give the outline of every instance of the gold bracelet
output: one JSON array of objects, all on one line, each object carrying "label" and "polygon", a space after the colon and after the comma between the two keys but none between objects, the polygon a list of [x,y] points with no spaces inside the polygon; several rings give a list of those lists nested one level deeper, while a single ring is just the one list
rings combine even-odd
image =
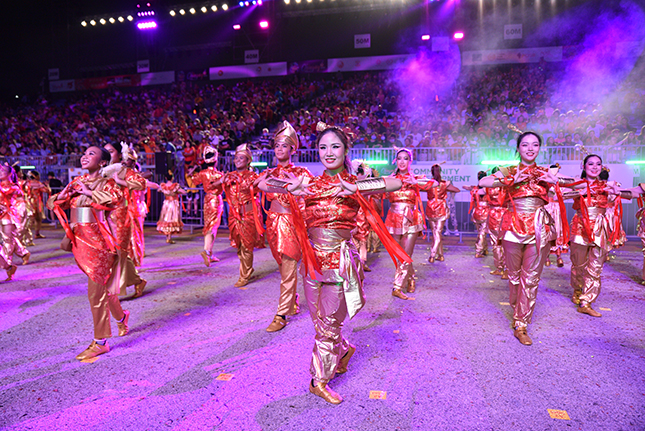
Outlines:
[{"label": "gold bracelet", "polygon": [[355,184],[357,185],[358,191],[386,191],[386,183],[384,178],[379,177],[377,178],[368,178],[361,180],[357,180]]},{"label": "gold bracelet", "polygon": [[285,181],[275,178],[268,178],[264,181],[267,186],[267,191],[270,193],[283,193],[288,190],[289,182]]}]

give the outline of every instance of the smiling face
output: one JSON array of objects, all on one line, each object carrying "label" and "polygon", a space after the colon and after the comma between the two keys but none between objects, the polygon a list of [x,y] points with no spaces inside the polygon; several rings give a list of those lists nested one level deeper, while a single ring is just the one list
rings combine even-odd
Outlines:
[{"label": "smiling face", "polygon": [[526,134],[521,140],[517,148],[519,154],[521,159],[524,164],[530,164],[534,163],[539,153],[540,147],[540,142],[537,136],[533,134]]},{"label": "smiling face", "polygon": [[332,171],[337,171],[343,169],[346,155],[346,149],[345,145],[335,131],[331,131],[324,134],[320,139],[318,146],[320,160],[327,170]]},{"label": "smiling face", "polygon": [[400,173],[404,174],[408,173],[409,167],[411,161],[410,159],[410,155],[405,151],[401,151],[397,154],[396,158],[396,162],[397,168],[398,169]]},{"label": "smiling face", "polygon": [[274,146],[274,151],[276,158],[280,161],[286,161],[290,160],[292,148],[288,143],[281,141],[277,141]]},{"label": "smiling face", "polygon": [[106,163],[102,159],[102,153],[100,148],[94,146],[90,146],[85,152],[81,158],[80,162],[83,169],[86,169],[91,172],[96,170]]},{"label": "smiling face", "polygon": [[112,164],[121,162],[122,156],[120,152],[113,146],[110,144],[108,144],[103,147],[111,154],[111,159],[110,163]]},{"label": "smiling face", "polygon": [[243,170],[247,168],[250,163],[250,162],[247,157],[242,153],[236,153],[233,160],[235,166],[237,170]]},{"label": "smiling face", "polygon": [[586,160],[584,167],[586,174],[589,179],[595,179],[599,176],[602,171],[602,161],[599,157],[595,156],[591,156]]}]

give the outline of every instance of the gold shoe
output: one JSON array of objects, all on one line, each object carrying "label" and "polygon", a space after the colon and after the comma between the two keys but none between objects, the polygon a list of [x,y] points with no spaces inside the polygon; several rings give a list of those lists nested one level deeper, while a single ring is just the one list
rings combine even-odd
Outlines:
[{"label": "gold shoe", "polygon": [[580,300],[579,298],[582,293],[582,291],[577,289],[575,289],[573,294],[571,300],[574,304],[578,305],[580,304]]},{"label": "gold shoe", "polygon": [[416,289],[416,280],[413,278],[415,277],[411,277],[408,284],[407,291],[409,293],[414,293]]},{"label": "gold shoe", "polygon": [[408,296],[403,293],[400,289],[392,289],[392,296],[395,297],[405,300],[408,300],[409,298]]},{"label": "gold shoe", "polygon": [[595,310],[588,304],[586,305],[581,305],[577,308],[577,312],[584,314],[586,314],[593,317],[600,317],[603,315],[602,314]]},{"label": "gold shoe", "polygon": [[220,261],[220,259],[215,256],[211,256],[210,258],[210,262],[213,263],[221,262]]},{"label": "gold shoe", "polygon": [[363,267],[364,272],[370,272],[372,271],[370,267],[366,264],[364,264]]},{"label": "gold shoe", "polygon": [[299,294],[296,293],[295,298],[294,304],[292,308],[292,315],[298,314],[300,310],[299,303]]},{"label": "gold shoe", "polygon": [[314,385],[313,379],[309,386],[309,391],[313,394],[318,396],[322,398],[327,402],[333,404],[339,404],[343,401],[342,397],[330,388],[324,383],[321,382]]},{"label": "gold shoe", "polygon": [[128,310],[123,310],[124,312],[124,318],[122,322],[117,321],[118,332],[118,336],[124,336],[128,334],[129,332],[129,328],[128,323],[130,315],[130,311]]},{"label": "gold shoe", "polygon": [[503,272],[497,269],[493,271],[490,271],[490,274],[493,275],[502,275],[503,273]]},{"label": "gold shoe", "polygon": [[249,282],[249,280],[247,279],[240,278],[234,285],[234,287],[241,287],[246,286]]},{"label": "gold shoe", "polygon": [[169,238],[166,241],[166,243],[171,244],[175,244],[175,241]]},{"label": "gold shoe", "polygon": [[207,253],[206,251],[202,251],[200,254],[202,257],[206,266],[209,267],[210,267],[210,261],[211,263],[210,257]]},{"label": "gold shoe", "polygon": [[501,279],[506,280],[510,279],[509,278],[508,273],[506,270],[504,270],[501,275]]},{"label": "gold shoe", "polygon": [[476,253],[475,258],[483,258],[484,256],[484,254],[482,253]]},{"label": "gold shoe", "polygon": [[35,238],[40,239],[46,238],[45,236],[39,233],[37,234],[36,234]]},{"label": "gold shoe", "polygon": [[267,332],[276,332],[281,330],[285,327],[287,323],[286,319],[283,318],[277,315],[276,315],[271,323],[266,329]]},{"label": "gold shoe", "polygon": [[441,256],[437,258],[436,257],[437,261],[443,262],[444,260],[444,256]]},{"label": "gold shoe", "polygon": [[76,356],[76,360],[83,360],[93,358],[102,354],[109,352],[110,349],[108,344],[106,341],[105,345],[98,344],[94,339],[91,344],[82,352]]},{"label": "gold shoe", "polygon": [[551,262],[550,259],[547,259],[545,262],[545,267],[549,267],[551,266]]},{"label": "gold shoe", "polygon": [[432,256],[430,256],[428,260],[429,263],[433,263],[435,262],[435,258]]},{"label": "gold shoe", "polygon": [[528,336],[526,327],[518,327],[514,332],[514,336],[519,340],[521,344],[526,345],[532,345],[532,341],[530,337]]},{"label": "gold shoe", "polygon": [[32,241],[27,244],[26,245],[26,246],[33,247],[35,246],[35,243]]},{"label": "gold shoe", "polygon": [[147,284],[147,281],[143,279],[141,279],[141,281],[139,284],[135,285],[135,293],[133,297],[136,298],[141,297],[143,294],[144,289]]},{"label": "gold shoe", "polygon": [[339,362],[339,364],[336,371],[337,374],[342,374],[346,372],[347,372],[348,363],[355,352],[356,351],[356,347],[350,344],[348,350],[344,356],[343,356]]},{"label": "gold shoe", "polygon": [[15,265],[10,265],[8,269],[7,267],[6,274],[7,272],[7,279],[4,281],[8,281],[12,280],[13,276],[16,272],[17,270],[17,266]]},{"label": "gold shoe", "polygon": [[556,262],[557,262],[557,268],[558,266],[560,268],[564,266],[564,263],[562,258],[558,258]]},{"label": "gold shoe", "polygon": [[27,265],[31,256],[31,254],[28,250],[27,253],[23,256],[22,257],[22,265]]}]

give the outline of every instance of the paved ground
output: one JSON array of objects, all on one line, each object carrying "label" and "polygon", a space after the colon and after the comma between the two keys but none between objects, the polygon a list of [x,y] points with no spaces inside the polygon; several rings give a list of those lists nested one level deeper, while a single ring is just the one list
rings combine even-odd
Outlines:
[{"label": "paved ground", "polygon": [[[568,268],[546,267],[530,332],[535,345],[523,347],[512,336],[506,283],[488,274],[493,258],[475,259],[470,245],[447,241],[445,263],[427,264],[427,243],[421,242],[415,252],[420,280],[414,301],[402,301],[389,296],[394,265],[384,253],[368,258],[373,269],[366,281],[368,304],[347,327],[346,333],[358,349],[347,373],[333,380],[331,386],[346,398],[340,406],[330,405],[307,392],[309,361],[314,331],[305,305],[281,333],[264,332],[277,307],[279,274],[268,249],[256,251],[256,279],[245,289],[234,289],[239,264],[222,234],[215,246],[221,262],[207,269],[199,256],[201,237],[184,235],[172,246],[150,230],[147,241],[148,253],[141,273],[150,282],[143,298],[122,300],[124,307],[132,311],[130,335],[109,340],[112,351],[92,363],[80,363],[73,358],[92,340],[91,320],[86,293],[86,279],[68,254],[56,249],[63,231],[46,231],[48,238],[37,242],[30,265],[19,268],[14,281],[0,284],[0,428],[10,430],[81,429],[104,430],[505,430],[645,430],[645,288],[637,283],[643,256],[636,244],[619,250],[603,272],[603,291],[595,308],[606,309],[599,320],[577,313],[569,299]],[[547,409],[565,410],[570,420],[551,418]],[[386,391],[385,399],[370,399],[370,391]],[[232,374],[231,380],[217,380],[221,374]]]}]

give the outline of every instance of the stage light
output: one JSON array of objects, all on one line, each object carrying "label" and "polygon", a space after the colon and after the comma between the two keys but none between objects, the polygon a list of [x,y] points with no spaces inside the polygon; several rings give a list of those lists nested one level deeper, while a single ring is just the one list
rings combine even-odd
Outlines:
[{"label": "stage light", "polygon": [[517,161],[515,160],[485,160],[480,163],[483,165],[495,165],[504,166],[517,163]]},{"label": "stage light", "polygon": [[99,22],[103,25],[107,24],[106,23],[106,20],[103,18],[101,18]]},{"label": "stage light", "polygon": [[240,7],[244,7],[244,3],[245,2],[241,1],[238,3]]},{"label": "stage light", "polygon": [[137,28],[141,30],[148,30],[157,28],[157,23],[154,21],[142,21],[138,23],[137,24]]},{"label": "stage light", "polygon": [[269,25],[268,21],[264,20],[262,21],[260,21],[259,25],[261,29],[266,29],[270,26]]},{"label": "stage light", "polygon": [[307,0],[308,3],[310,3],[314,0]]},{"label": "stage light", "polygon": [[457,40],[460,40],[464,38],[464,33],[462,32],[456,32],[453,37]]},{"label": "stage light", "polygon": [[217,7],[216,5],[212,5],[211,8],[212,11],[215,12],[217,11]]},{"label": "stage light", "polygon": [[109,20],[110,23],[113,24],[117,21],[112,17],[110,17]]},{"label": "stage light", "polygon": [[124,18],[121,16],[119,16],[118,19],[119,22],[124,22]]},{"label": "stage light", "polygon": [[90,23],[93,27],[94,26],[96,25],[96,21],[95,20],[91,20]]},{"label": "stage light", "polygon": [[430,35],[422,35],[421,39],[425,41],[430,40]]},{"label": "stage light", "polygon": [[295,0],[296,3],[299,4],[301,3],[301,0]]},{"label": "stage light", "polygon": [[238,24],[234,24],[236,25],[233,25],[233,29],[236,30],[240,30],[241,28],[242,27]]},{"label": "stage light", "polygon": [[203,13],[207,13],[208,9],[204,6],[201,8],[201,10]]},{"label": "stage light", "polygon": [[226,11],[228,10],[228,6],[227,4],[223,4],[222,7],[223,10]]},{"label": "stage light", "polygon": [[133,21],[133,17],[130,15],[128,15],[127,18],[128,21]]},{"label": "stage light", "polygon": [[86,21],[82,21],[81,24],[84,28],[85,27],[87,26],[87,22]]},{"label": "stage light", "polygon": [[288,5],[290,4],[290,0],[284,0],[284,3]]},{"label": "stage light", "polygon": [[625,162],[625,163],[631,165],[636,165],[645,164],[645,161],[641,160],[630,160]]},{"label": "stage light", "polygon": [[248,1],[246,1],[245,4],[245,6],[249,7],[248,6],[250,5]]},{"label": "stage light", "polygon": [[196,12],[197,11],[193,8],[190,8],[189,11],[191,14],[195,14]]},{"label": "stage light", "polygon": [[254,0],[252,2],[253,5],[257,5],[257,2]]},{"label": "stage light", "polygon": [[267,162],[253,162],[249,165],[252,167],[264,167],[268,166]]},{"label": "stage light", "polygon": [[260,5],[260,7],[263,3],[263,1],[262,0],[258,0],[258,5]]},{"label": "stage light", "polygon": [[174,17],[176,14],[177,13],[173,10],[172,10],[168,13],[170,13],[170,15]]},{"label": "stage light", "polygon": [[179,13],[182,15],[185,15],[185,10],[184,9],[180,9]]}]

